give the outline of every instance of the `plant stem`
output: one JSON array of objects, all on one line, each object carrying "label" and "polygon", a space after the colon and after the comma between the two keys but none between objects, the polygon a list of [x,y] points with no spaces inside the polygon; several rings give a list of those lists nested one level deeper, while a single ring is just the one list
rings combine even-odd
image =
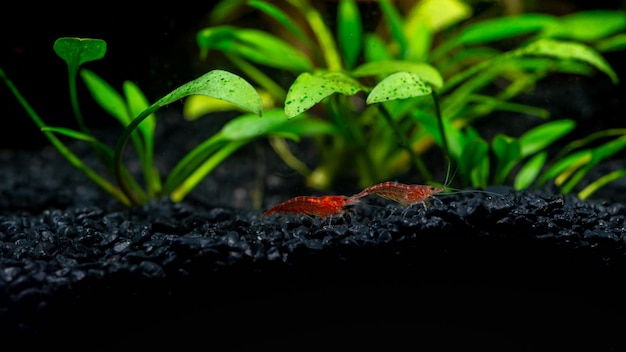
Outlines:
[{"label": "plant stem", "polygon": [[[63,156],[75,167],[86,175],[90,179],[112,196],[126,206],[130,206],[131,202],[120,189],[116,187],[82,162],[79,158],[66,147],[61,140],[56,137],[52,132],[42,131],[45,136],[58,151]],[[8,87],[37,126],[41,129],[47,126],[25,99],[14,84],[10,81],[0,67],[0,76]]]},{"label": "plant stem", "polygon": [[409,154],[411,158],[414,162],[418,170],[422,176],[426,180],[432,180],[432,176],[423,161],[413,150],[409,142],[404,134],[400,130],[398,126],[393,118],[389,112],[384,106],[383,104],[376,104],[377,107],[391,128],[393,129],[394,133],[398,139],[400,146],[406,150]]}]

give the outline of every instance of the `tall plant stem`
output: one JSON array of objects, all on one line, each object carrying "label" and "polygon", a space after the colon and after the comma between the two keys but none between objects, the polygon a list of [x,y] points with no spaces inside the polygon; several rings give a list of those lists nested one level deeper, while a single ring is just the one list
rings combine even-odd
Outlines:
[{"label": "tall plant stem", "polygon": [[418,170],[422,176],[426,180],[432,180],[432,176],[428,169],[421,158],[415,153],[406,137],[401,131],[399,127],[387,109],[381,104],[377,104],[377,107],[391,128],[398,139],[402,148],[404,148],[409,154],[411,158],[414,162]]}]

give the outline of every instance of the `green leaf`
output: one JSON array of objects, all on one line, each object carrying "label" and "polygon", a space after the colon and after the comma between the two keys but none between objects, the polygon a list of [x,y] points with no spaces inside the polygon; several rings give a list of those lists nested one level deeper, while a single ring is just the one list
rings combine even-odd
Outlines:
[{"label": "green leaf", "polygon": [[609,183],[618,180],[618,179],[626,177],[626,169],[619,169],[602,176],[592,182],[583,189],[578,193],[578,197],[583,200],[586,199],[599,189],[605,186]]},{"label": "green leaf", "polygon": [[514,182],[514,187],[518,190],[525,189],[531,186],[541,171],[544,165],[547,158],[547,152],[540,152],[532,157],[530,160],[521,167],[516,176]]},{"label": "green leaf", "polygon": [[516,55],[537,55],[554,57],[560,59],[569,59],[583,61],[595,67],[609,76],[615,85],[620,82],[616,73],[609,64],[601,55],[591,48],[583,44],[574,42],[559,41],[551,39],[539,39],[522,48],[516,50],[511,54]]},{"label": "green leaf", "polygon": [[259,95],[253,86],[244,79],[239,76],[224,70],[213,70],[200,77],[179,87],[152,105],[158,107],[164,106],[190,95],[203,95],[227,101],[258,115],[262,115],[263,104]]},{"label": "green leaf", "polygon": [[425,81],[436,88],[439,88],[443,86],[443,77],[437,69],[431,65],[426,63],[397,60],[387,60],[385,61],[368,62],[359,66],[352,71],[351,74],[356,77],[371,76],[384,76],[401,71],[415,73]]},{"label": "green leaf", "polygon": [[308,71],[312,69],[312,65],[305,54],[285,41],[265,31],[254,29],[239,29],[229,26],[219,26],[206,28],[198,32],[197,39],[198,44],[201,50],[201,57],[205,58],[211,49],[219,50],[229,53],[236,54],[256,63],[272,67],[284,69],[297,72]]},{"label": "green leaf", "polygon": [[59,38],[54,42],[53,48],[56,54],[66,62],[71,72],[76,72],[81,64],[86,62],[98,60],[104,57],[107,49],[106,42],[100,39],[78,38],[65,37]]},{"label": "green leaf", "polygon": [[560,186],[565,183],[568,178],[577,170],[592,160],[592,154],[590,150],[582,150],[570,154],[557,160],[554,164],[544,171],[539,179],[539,184],[541,185],[551,179],[555,185]]},{"label": "green leaf", "polygon": [[598,41],[595,46],[596,49],[602,52],[608,52],[624,50],[626,49],[626,33],[623,33]]},{"label": "green leaf", "polygon": [[544,149],[557,140],[561,138],[573,130],[576,125],[575,121],[565,119],[545,123],[527,131],[519,137],[519,141],[521,148],[521,157],[523,158],[535,153]]},{"label": "green leaf", "polygon": [[512,17],[500,17],[475,23],[464,29],[454,40],[455,44],[460,45],[467,45],[482,44],[510,38],[521,35],[537,32],[550,25],[555,24],[558,19],[550,15],[538,14],[526,14]]},{"label": "green leaf", "polygon": [[320,71],[313,74],[306,72],[299,75],[295,80],[289,89],[285,101],[285,106],[284,110],[287,117],[291,118],[307,110],[327,97],[335,93],[340,93],[346,95],[352,95],[364,89],[360,83],[342,72],[330,72]]},{"label": "green leaf", "polygon": [[256,0],[248,1],[248,5],[259,10],[268,15],[277,21],[286,28],[286,30],[293,34],[308,45],[311,44],[309,39],[306,35],[300,28],[297,23],[295,19],[290,16],[274,5],[264,1]]},{"label": "green leaf", "polygon": [[381,38],[375,34],[371,33],[366,33],[364,42],[364,53],[365,61],[367,62],[384,61],[391,60],[392,56],[387,49],[385,42]]},{"label": "green leaf", "polygon": [[[149,102],[148,100],[138,86],[131,81],[123,81],[123,90],[132,118],[136,117],[143,111],[149,107]],[[155,128],[156,128],[156,116],[151,113],[138,127],[146,140],[148,139],[152,140]],[[152,144],[151,140],[149,143]]]},{"label": "green leaf", "polygon": [[598,40],[625,30],[626,28],[626,12],[609,10],[591,10],[587,11],[579,11],[563,17],[558,21],[545,28],[541,36],[562,39],[570,39],[576,41],[584,41],[589,42]]},{"label": "green leaf", "polygon": [[361,17],[358,6],[356,4],[354,0],[341,0],[339,3],[337,21],[337,33],[338,45],[342,51],[347,68],[352,68],[356,62],[356,61],[361,50],[363,27],[362,29]]},{"label": "green leaf", "polygon": [[563,187],[562,190],[564,193],[568,193],[576,187],[583,178],[588,174],[590,170],[603,160],[607,159],[626,148],[626,135],[610,141],[597,147],[591,149],[592,158],[589,162],[584,164],[580,169],[576,171]]},{"label": "green leaf", "polygon": [[105,81],[92,71],[85,69],[81,69],[80,74],[92,96],[101,107],[120,122],[122,126],[126,126],[132,121],[132,116],[129,116],[125,100],[118,92]]},{"label": "green leaf", "polygon": [[466,180],[471,179],[474,184],[477,184],[482,187],[486,181],[480,171],[476,174],[475,170],[481,171],[482,168],[486,159],[488,160],[488,155],[489,147],[488,143],[481,138],[477,136],[467,138],[462,150],[459,162],[459,170]]},{"label": "green leaf", "polygon": [[365,103],[369,104],[381,102],[398,99],[402,99],[432,94],[432,88],[416,74],[411,72],[398,72],[390,75],[385,78],[376,85],[369,94]]},{"label": "green leaf", "polygon": [[492,141],[492,149],[497,161],[497,166],[494,178],[494,184],[502,184],[516,163],[520,160],[521,154],[521,149],[519,141],[517,139],[501,134],[497,134]]},{"label": "green leaf", "polygon": [[457,0],[422,0],[415,3],[405,18],[405,32],[409,39],[422,24],[426,24],[433,33],[438,32],[472,16],[472,7],[463,1]]},{"label": "green leaf", "polygon": [[97,140],[94,136],[77,131],[69,128],[59,127],[46,126],[41,128],[42,131],[46,131],[53,132],[59,134],[79,140],[89,142],[97,142]]},{"label": "green leaf", "polygon": [[390,31],[395,43],[397,43],[399,52],[398,56],[403,59],[407,49],[407,40],[404,33],[404,25],[403,20],[397,9],[391,4],[389,0],[379,0],[378,2],[383,15],[386,21]]},{"label": "green leaf", "polygon": [[232,141],[251,139],[271,135],[290,136],[293,140],[305,135],[310,136],[320,134],[326,134],[333,133],[337,130],[333,125],[326,121],[309,117],[301,117],[290,119],[289,120],[282,109],[277,108],[265,112],[263,118],[260,118],[256,115],[248,114],[242,115],[226,123],[219,133],[225,139]]}]

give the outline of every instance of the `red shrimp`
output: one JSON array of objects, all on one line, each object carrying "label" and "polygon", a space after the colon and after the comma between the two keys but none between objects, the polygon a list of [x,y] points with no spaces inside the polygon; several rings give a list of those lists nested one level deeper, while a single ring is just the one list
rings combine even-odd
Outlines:
[{"label": "red shrimp", "polygon": [[406,184],[395,182],[383,182],[366,188],[357,194],[350,197],[350,199],[358,200],[362,197],[374,194],[379,196],[396,202],[406,207],[415,204],[420,203],[424,204],[432,195],[439,193],[445,190],[446,186],[437,187],[426,185]]},{"label": "red shrimp", "polygon": [[339,195],[330,195],[328,196],[299,196],[278,204],[272,207],[263,213],[262,216],[268,216],[277,213],[285,213],[300,214],[308,216],[316,216],[324,219],[342,213],[345,206],[360,201],[356,198]]}]

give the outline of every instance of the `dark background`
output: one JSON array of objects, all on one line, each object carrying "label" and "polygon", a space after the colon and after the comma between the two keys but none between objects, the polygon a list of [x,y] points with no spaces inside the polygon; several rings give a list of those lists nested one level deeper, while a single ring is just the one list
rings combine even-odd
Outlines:
[{"label": "dark background", "polygon": [[[40,116],[48,125],[75,127],[67,87],[67,70],[65,62],[56,56],[52,48],[54,41],[63,36],[87,37],[104,39],[107,43],[107,53],[102,60],[86,63],[85,67],[95,72],[119,90],[124,80],[131,80],[141,88],[152,103],[173,89],[218,66],[214,61],[200,61],[195,37],[198,30],[210,25],[208,17],[214,2],[208,1],[189,5],[177,3],[166,8],[144,8],[135,6],[77,7],[66,7],[40,8],[29,2],[13,3],[11,11],[4,10],[4,17],[0,22],[0,66]],[[48,143],[4,84],[0,85],[0,97],[2,126],[0,130],[0,148],[37,149]],[[615,0],[589,1],[524,1],[525,6],[541,8],[547,12],[558,14],[593,8],[624,8],[623,1]],[[116,122],[99,108],[81,85],[79,80],[79,101],[91,127],[108,126]],[[473,1],[477,12],[497,10],[505,2],[493,1]]]}]

